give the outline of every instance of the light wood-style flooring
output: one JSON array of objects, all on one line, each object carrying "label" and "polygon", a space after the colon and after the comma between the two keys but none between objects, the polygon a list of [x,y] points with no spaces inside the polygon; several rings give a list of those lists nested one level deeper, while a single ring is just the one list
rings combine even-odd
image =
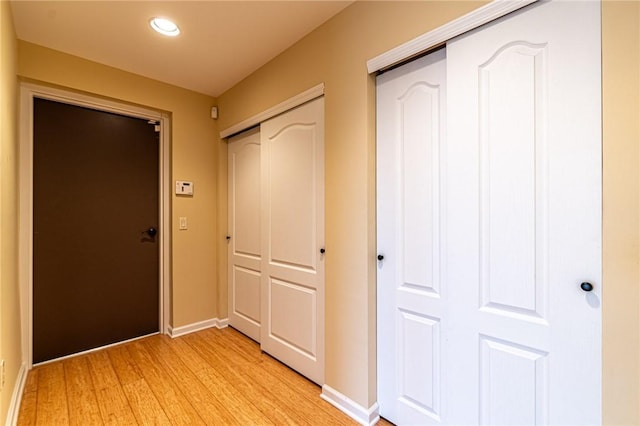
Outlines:
[{"label": "light wood-style flooring", "polygon": [[163,335],[156,335],[95,352],[36,367],[29,372],[20,410],[18,424],[25,425],[253,425],[356,425],[354,421],[319,397],[321,390],[318,386],[262,352],[257,344],[230,327],[220,330],[213,328],[173,339]]}]

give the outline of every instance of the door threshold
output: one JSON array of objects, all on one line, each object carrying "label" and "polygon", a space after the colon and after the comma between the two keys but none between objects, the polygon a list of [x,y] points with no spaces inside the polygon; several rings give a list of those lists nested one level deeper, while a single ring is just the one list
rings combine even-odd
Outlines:
[{"label": "door threshold", "polygon": [[146,338],[152,336],[160,334],[159,330],[158,332],[151,333],[146,335],[140,336],[125,340],[94,348],[60,357],[38,363],[33,363],[32,368],[60,361],[67,359],[76,357],[99,351],[109,348],[117,346]]}]

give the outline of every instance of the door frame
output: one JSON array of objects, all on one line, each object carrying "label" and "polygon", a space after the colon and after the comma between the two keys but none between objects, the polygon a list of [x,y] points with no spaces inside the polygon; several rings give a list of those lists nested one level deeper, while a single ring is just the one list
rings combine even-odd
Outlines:
[{"label": "door frame", "polygon": [[33,187],[33,99],[39,98],[116,114],[137,118],[157,121],[160,126],[159,169],[159,222],[158,226],[160,230],[159,249],[159,333],[167,334],[170,308],[170,249],[171,238],[170,231],[171,217],[170,202],[171,198],[170,169],[170,121],[169,114],[98,97],[50,87],[28,82],[20,82],[19,153],[19,249],[18,247],[19,269],[20,304],[21,309],[23,362],[29,370],[33,365]]}]

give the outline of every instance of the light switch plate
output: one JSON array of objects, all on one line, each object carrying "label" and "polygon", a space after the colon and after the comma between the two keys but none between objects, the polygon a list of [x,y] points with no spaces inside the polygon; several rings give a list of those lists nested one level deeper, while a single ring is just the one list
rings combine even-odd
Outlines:
[{"label": "light switch plate", "polygon": [[193,182],[187,181],[176,181],[176,195],[193,195]]}]

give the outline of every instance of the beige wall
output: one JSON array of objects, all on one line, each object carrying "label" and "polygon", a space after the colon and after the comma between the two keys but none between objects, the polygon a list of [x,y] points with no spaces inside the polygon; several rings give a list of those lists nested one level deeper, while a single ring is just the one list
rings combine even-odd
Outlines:
[{"label": "beige wall", "polygon": [[[374,79],[366,74],[366,60],[434,28],[479,6],[479,2],[357,2],[243,81],[219,97],[221,130],[321,82],[325,83],[326,103],[326,383],[365,407],[369,407],[375,400],[375,152]],[[639,2],[611,2],[605,3],[603,15],[604,83],[604,294],[603,318],[604,338],[603,371],[604,419],[606,424],[640,424],[639,359],[639,256],[640,184],[638,172],[640,160],[638,147],[640,127],[639,94]],[[221,197],[220,213],[227,210]],[[221,278],[221,294],[225,284]]]},{"label": "beige wall", "polygon": [[[194,182],[194,197],[172,197],[172,300],[171,325],[177,327],[217,317],[216,269],[217,249],[215,242],[217,238],[223,238],[216,231],[217,167],[218,160],[216,148],[217,122],[210,118],[210,107],[216,103],[214,98],[183,89],[19,40],[18,45],[18,74],[20,78],[63,87],[171,113],[172,138],[171,153],[172,180],[189,180]],[[179,216],[187,216],[189,229],[180,231],[177,224]]]},{"label": "beige wall", "polygon": [[640,423],[639,382],[640,375],[639,358],[639,345],[640,327],[638,315],[639,309],[639,271],[640,157],[640,2],[605,1],[603,5],[603,181],[603,278],[604,282],[603,313],[603,391],[604,417],[606,424],[636,424]]},{"label": "beige wall", "polygon": [[8,2],[2,1],[0,5],[0,358],[6,361],[6,384],[0,391],[0,424],[4,424],[19,370],[22,363],[20,328],[17,249],[18,241],[17,191],[18,187],[17,140],[17,81],[15,72],[17,50],[15,32]]}]

